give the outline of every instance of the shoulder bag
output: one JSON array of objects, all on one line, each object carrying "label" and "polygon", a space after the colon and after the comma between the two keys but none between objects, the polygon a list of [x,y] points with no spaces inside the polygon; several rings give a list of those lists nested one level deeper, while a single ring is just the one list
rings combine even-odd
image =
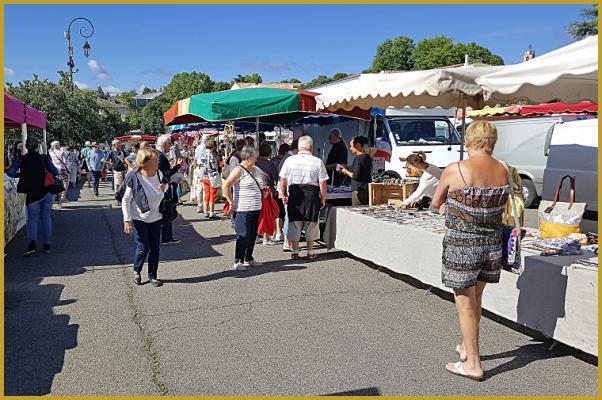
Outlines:
[{"label": "shoulder bag", "polygon": [[[538,211],[540,235],[541,238],[559,238],[568,236],[572,233],[580,233],[580,226],[587,203],[575,203],[575,176],[566,175],[561,179],[555,194],[553,201],[541,201]],[[559,201],[560,193],[564,180],[568,178],[570,185],[569,203]]]},{"label": "shoulder bag", "polygon": [[160,182],[168,185],[168,190],[164,194],[164,196],[160,203],[159,210],[163,216],[162,220],[163,224],[170,223],[178,217],[177,207],[178,201],[176,194],[168,180],[164,177],[161,171],[157,171],[159,175]]},{"label": "shoulder bag", "polygon": [[48,192],[54,194],[58,194],[62,193],[65,189],[63,183],[61,179],[53,174],[49,170],[48,165],[51,161],[48,155],[47,158],[45,168],[44,186]]},{"label": "shoulder bag", "polygon": [[504,166],[507,172],[509,188],[509,194],[514,222],[514,226],[504,225],[502,231],[503,235],[502,239],[502,266],[504,269],[514,273],[521,274],[524,268],[522,264],[521,255],[521,241],[522,237],[520,219],[519,221],[518,213],[514,191],[512,175],[507,164],[502,163]]}]

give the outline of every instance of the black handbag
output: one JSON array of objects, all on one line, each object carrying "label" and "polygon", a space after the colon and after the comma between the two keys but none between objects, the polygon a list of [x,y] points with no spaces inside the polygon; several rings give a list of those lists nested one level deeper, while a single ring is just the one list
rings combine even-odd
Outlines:
[{"label": "black handbag", "polygon": [[178,201],[176,196],[173,190],[173,188],[164,177],[161,181],[169,185],[169,189],[165,193],[163,198],[160,204],[159,209],[162,215],[162,221],[164,224],[169,223],[176,219],[178,215],[177,208]]}]

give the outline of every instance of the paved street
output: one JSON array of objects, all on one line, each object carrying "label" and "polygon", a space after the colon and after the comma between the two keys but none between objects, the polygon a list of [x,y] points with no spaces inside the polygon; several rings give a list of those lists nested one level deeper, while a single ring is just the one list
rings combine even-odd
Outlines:
[{"label": "paved street", "polygon": [[[28,258],[20,256],[27,243],[24,230],[6,248],[5,265],[5,390],[8,395],[316,395],[339,394],[378,395],[597,395],[597,359],[560,344],[549,351],[551,341],[528,335],[485,316],[481,327],[483,366],[489,378],[480,384],[445,373],[444,363],[456,360],[453,349],[460,337],[454,305],[447,294],[425,294],[425,288],[416,282],[409,284],[343,252],[321,250],[318,263],[293,262],[277,247],[258,246],[256,258],[265,262],[264,266],[247,272],[231,272],[234,233],[228,220],[208,221],[192,207],[180,207],[181,215],[174,224],[175,235],[183,243],[162,248],[159,276],[166,284],[159,289],[147,284],[135,288],[131,282],[133,240],[123,235],[120,209],[116,208],[108,185],[102,186],[100,199],[94,198],[87,187],[69,194],[77,199],[52,212],[55,225],[52,255],[38,254]],[[400,263],[412,256],[400,254]]]}]

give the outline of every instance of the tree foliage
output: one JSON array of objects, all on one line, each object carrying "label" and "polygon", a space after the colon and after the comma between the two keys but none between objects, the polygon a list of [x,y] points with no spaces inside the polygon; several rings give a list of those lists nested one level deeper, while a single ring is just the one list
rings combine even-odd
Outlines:
[{"label": "tree foliage", "polygon": [[340,72],[339,72],[330,77],[329,77],[325,75],[320,75],[314,79],[300,86],[300,89],[304,89],[313,87],[317,86],[345,78],[349,76],[349,74]]},{"label": "tree foliage", "polygon": [[32,80],[24,80],[15,85],[7,83],[6,88],[8,93],[25,102],[33,107],[46,113],[48,141],[57,140],[64,144],[72,146],[81,146],[85,140],[91,140],[99,142],[107,142],[114,136],[124,134],[129,130],[128,124],[122,121],[118,112],[113,108],[99,102],[100,94],[99,90],[81,90],[71,83],[66,73],[59,71],[60,80],[56,83],[52,82],[47,79],[41,79],[35,74]]},{"label": "tree foliage", "polygon": [[575,22],[568,25],[566,29],[568,34],[573,38],[577,40],[580,40],[588,36],[594,35],[598,35],[598,5],[594,4],[588,8],[582,10],[581,15],[587,21]]},{"label": "tree foliage", "polygon": [[493,65],[503,65],[503,60],[500,56],[492,54],[490,50],[473,42],[467,44],[456,42],[451,38],[442,36],[420,40],[416,45],[410,37],[401,36],[391,40],[387,40],[378,46],[371,68],[364,72],[397,71],[422,70],[460,64],[464,63],[465,54],[469,55],[469,61],[473,63],[483,63]]},{"label": "tree foliage", "polygon": [[154,135],[159,135],[166,132],[166,127],[164,121],[164,113],[172,104],[168,102],[163,97],[159,97],[152,100],[142,109],[140,117],[140,128],[144,133]]},{"label": "tree foliage", "polygon": [[256,84],[261,83],[263,82],[262,78],[259,74],[255,73],[254,74],[248,75],[244,75],[238,74],[233,80],[234,83],[252,83]]},{"label": "tree foliage", "polygon": [[172,104],[177,101],[191,96],[196,94],[212,92],[214,83],[207,74],[194,71],[190,73],[186,72],[175,74],[169,84],[165,86],[163,98],[170,104]]}]

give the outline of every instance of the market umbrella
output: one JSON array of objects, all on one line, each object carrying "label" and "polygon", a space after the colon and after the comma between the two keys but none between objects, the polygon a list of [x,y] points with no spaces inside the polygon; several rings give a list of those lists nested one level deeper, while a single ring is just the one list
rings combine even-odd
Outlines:
[{"label": "market umbrella", "polygon": [[[450,108],[454,107],[461,108],[464,116],[467,107],[476,108],[482,108],[486,105],[495,105],[498,101],[494,98],[485,99],[481,87],[476,83],[476,79],[481,76],[503,70],[505,66],[492,66],[480,64],[418,71],[411,71],[387,73],[365,74],[316,89],[322,93],[316,97],[318,110],[332,111],[337,109],[350,110],[357,108],[368,110],[372,107],[383,108],[391,107],[433,108],[437,107]],[[463,151],[465,124],[463,116],[463,126],[460,157],[463,158]]]},{"label": "market umbrella", "polygon": [[574,103],[584,100],[588,100],[597,103],[598,97],[598,36],[595,35],[522,63],[511,66],[500,71],[477,78],[477,82],[484,90],[485,99],[494,98],[503,102],[511,102],[517,99],[528,99],[535,102],[559,101],[567,103]]},{"label": "market umbrella", "polygon": [[559,114],[586,114],[593,115],[597,114],[598,105],[589,101],[584,101],[574,104],[567,104],[559,102],[531,105],[516,105],[507,107],[489,108],[478,110],[472,110],[467,112],[467,116],[472,118],[495,117],[518,117],[537,116]]}]

